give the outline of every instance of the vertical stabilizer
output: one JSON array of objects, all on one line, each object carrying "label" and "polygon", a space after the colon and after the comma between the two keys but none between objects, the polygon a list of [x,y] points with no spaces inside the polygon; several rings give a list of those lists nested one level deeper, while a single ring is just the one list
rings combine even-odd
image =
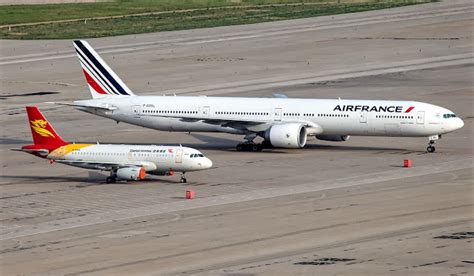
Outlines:
[{"label": "vertical stabilizer", "polygon": [[73,43],[89,88],[93,98],[100,98],[110,96],[133,96],[133,93],[127,86],[95,51],[88,43],[87,41],[81,40],[75,40]]},{"label": "vertical stabilizer", "polygon": [[36,106],[27,106],[26,108],[34,144],[44,146],[48,149],[53,149],[67,144],[55,131],[50,123],[46,119],[40,111]]}]

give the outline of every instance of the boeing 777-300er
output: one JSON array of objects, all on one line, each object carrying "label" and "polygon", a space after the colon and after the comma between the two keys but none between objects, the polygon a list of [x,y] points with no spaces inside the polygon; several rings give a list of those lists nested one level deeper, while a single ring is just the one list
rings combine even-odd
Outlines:
[{"label": "boeing 777-300er", "polygon": [[[76,40],[74,45],[93,99],[58,104],[71,105],[80,110],[121,122],[164,131],[195,132],[221,132],[244,135],[246,142],[237,145],[237,150],[258,151],[267,146],[286,148],[304,148],[308,136],[314,136],[318,139],[329,141],[346,141],[351,135],[364,136],[415,137],[428,137],[429,142],[427,152],[435,152],[434,142],[444,134],[460,129],[465,123],[452,112],[445,108],[427,103],[411,101],[316,99],[291,99],[283,97],[268,98],[220,97],[190,96],[136,96],[111,69],[86,41]],[[264,138],[260,145],[253,142],[257,136]]]},{"label": "boeing 777-300er", "polygon": [[72,166],[83,168],[110,171],[110,176],[106,178],[106,183],[114,183],[117,179],[122,180],[140,180],[144,179],[146,173],[156,175],[172,175],[176,172],[181,172],[181,183],[187,183],[185,172],[204,170],[211,168],[212,162],[199,151],[188,147],[176,146],[137,145],[115,144],[80,144],[66,142],[59,136],[37,107],[26,107],[34,144],[25,146],[20,149],[11,149],[29,153],[39,157],[48,159],[52,162],[56,162]]}]

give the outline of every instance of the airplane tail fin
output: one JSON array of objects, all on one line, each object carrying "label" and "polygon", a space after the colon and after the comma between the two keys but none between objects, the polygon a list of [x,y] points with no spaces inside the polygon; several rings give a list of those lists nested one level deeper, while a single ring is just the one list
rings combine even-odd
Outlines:
[{"label": "airplane tail fin", "polygon": [[64,141],[55,131],[52,126],[47,120],[36,106],[27,106],[26,108],[27,112],[32,135],[33,139],[35,145],[51,151],[57,148],[68,144],[68,142]]},{"label": "airplane tail fin", "polygon": [[74,40],[73,43],[87,82],[93,98],[100,98],[110,96],[133,96],[133,93],[127,86],[95,51],[89,44],[87,41],[81,40]]}]

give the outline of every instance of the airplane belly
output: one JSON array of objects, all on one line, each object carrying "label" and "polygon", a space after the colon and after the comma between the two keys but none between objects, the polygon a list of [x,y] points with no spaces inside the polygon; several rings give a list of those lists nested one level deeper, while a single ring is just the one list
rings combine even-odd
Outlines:
[{"label": "airplane belly", "polygon": [[396,123],[386,123],[384,124],[385,136],[402,136],[402,130],[400,126],[400,124]]}]

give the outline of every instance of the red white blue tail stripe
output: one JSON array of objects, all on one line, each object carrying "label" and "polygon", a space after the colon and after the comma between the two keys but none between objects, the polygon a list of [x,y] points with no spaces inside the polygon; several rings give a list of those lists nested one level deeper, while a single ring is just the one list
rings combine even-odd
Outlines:
[{"label": "red white blue tail stripe", "polygon": [[93,98],[98,98],[108,96],[115,96],[119,95],[124,96],[130,96],[134,95],[133,93],[115,73],[85,40],[74,40],[74,46],[79,59],[90,90]]}]

